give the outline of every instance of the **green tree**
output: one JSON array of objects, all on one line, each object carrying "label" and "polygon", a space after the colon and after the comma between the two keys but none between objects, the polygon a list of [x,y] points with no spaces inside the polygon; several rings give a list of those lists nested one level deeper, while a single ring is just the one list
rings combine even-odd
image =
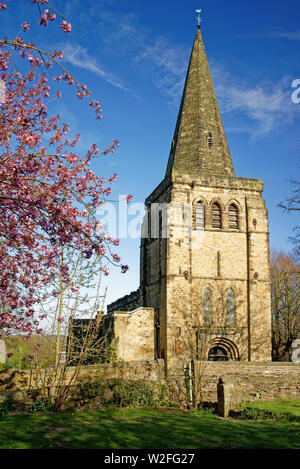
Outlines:
[{"label": "green tree", "polygon": [[286,359],[292,343],[296,337],[300,322],[300,265],[298,261],[294,256],[282,253],[273,252],[271,255],[271,277],[272,299],[272,334],[273,360],[281,360]]}]

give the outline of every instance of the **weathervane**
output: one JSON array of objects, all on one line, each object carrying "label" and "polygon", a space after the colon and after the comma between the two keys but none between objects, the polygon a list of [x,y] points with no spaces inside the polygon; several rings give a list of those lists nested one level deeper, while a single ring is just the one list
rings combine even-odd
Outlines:
[{"label": "weathervane", "polygon": [[201,24],[202,19],[200,15],[202,10],[201,9],[197,9],[196,11],[197,15],[196,18],[198,22],[198,27],[200,27],[200,22]]}]

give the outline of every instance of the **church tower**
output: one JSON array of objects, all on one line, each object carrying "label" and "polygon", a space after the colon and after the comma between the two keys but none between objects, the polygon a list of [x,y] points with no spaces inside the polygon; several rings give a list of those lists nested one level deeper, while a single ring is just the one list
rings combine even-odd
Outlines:
[{"label": "church tower", "polygon": [[266,361],[271,360],[271,308],[268,218],[262,193],[263,189],[262,181],[258,179],[239,178],[235,174],[210,72],[200,27],[198,26],[189,64],[176,126],[164,179],[146,200],[147,213],[141,245],[141,283],[139,291],[139,302],[141,307],[155,308],[155,353],[157,358],[164,358],[169,370],[179,363],[194,360],[223,360]]}]

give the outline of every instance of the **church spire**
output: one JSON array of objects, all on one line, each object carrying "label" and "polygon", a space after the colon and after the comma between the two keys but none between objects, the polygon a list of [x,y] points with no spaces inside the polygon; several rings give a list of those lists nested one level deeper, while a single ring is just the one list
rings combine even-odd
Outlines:
[{"label": "church spire", "polygon": [[222,122],[207,59],[202,37],[200,26],[201,19],[199,14],[197,31],[191,55],[181,102],[167,168],[166,177],[172,173],[200,176],[198,175],[235,176],[229,149]]}]

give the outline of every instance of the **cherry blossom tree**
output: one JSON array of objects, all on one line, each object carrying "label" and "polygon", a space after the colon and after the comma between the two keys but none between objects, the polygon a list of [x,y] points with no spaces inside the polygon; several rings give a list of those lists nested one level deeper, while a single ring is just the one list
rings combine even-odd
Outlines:
[{"label": "cherry blossom tree", "polygon": [[[50,52],[39,48],[35,43],[25,41],[26,32],[30,30],[30,22],[25,19],[21,26],[21,31],[13,38],[0,38],[0,79],[5,96],[0,105],[0,267],[0,328],[7,333],[14,330],[30,335],[40,331],[39,322],[36,312],[40,299],[37,293],[52,282],[58,276],[66,286],[70,283],[68,264],[61,263],[61,251],[65,247],[80,251],[87,260],[94,256],[108,261],[120,267],[123,273],[129,268],[120,264],[120,258],[112,251],[120,242],[98,228],[96,210],[111,193],[111,185],[116,179],[115,173],[107,180],[95,174],[91,167],[92,161],[114,152],[118,146],[118,141],[113,141],[110,147],[100,151],[97,144],[92,144],[84,155],[76,154],[76,147],[81,135],[70,136],[70,127],[62,122],[59,115],[49,115],[48,104],[53,99],[61,99],[62,93],[56,86],[72,85],[78,98],[85,99],[99,121],[102,117],[100,104],[84,84],[80,84],[63,64],[63,52],[55,50]],[[39,24],[44,27],[53,22],[59,22],[58,32],[70,34],[71,24],[45,0],[28,0],[37,11]],[[0,3],[0,14],[5,14],[6,8],[13,8],[13,0]],[[54,88],[50,84],[51,77],[48,72],[55,71]]]}]

